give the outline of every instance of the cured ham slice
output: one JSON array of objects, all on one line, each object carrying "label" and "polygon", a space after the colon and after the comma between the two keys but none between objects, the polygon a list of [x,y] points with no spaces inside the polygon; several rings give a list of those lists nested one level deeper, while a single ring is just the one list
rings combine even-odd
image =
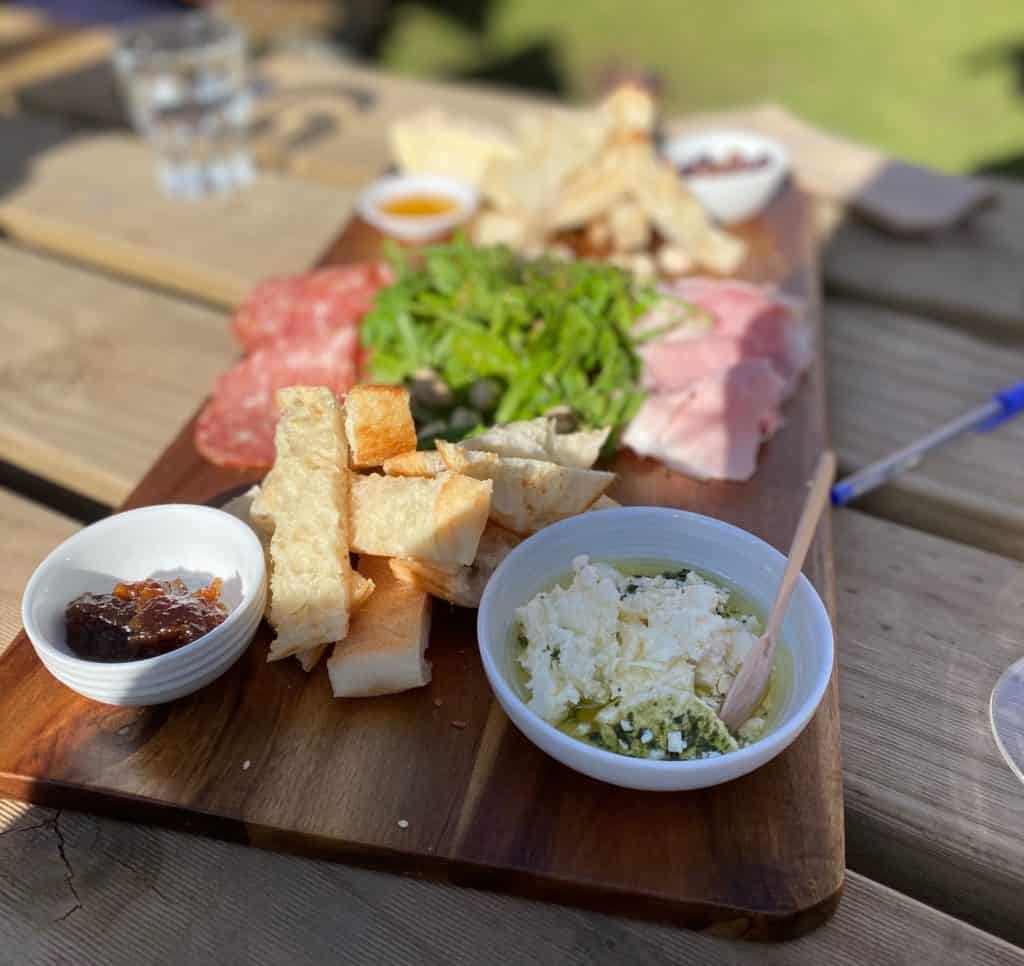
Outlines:
[{"label": "cured ham slice", "polygon": [[390,270],[381,262],[365,262],[337,267],[330,267],[291,277],[272,279],[259,284],[239,306],[232,321],[232,330],[236,339],[246,352],[289,344],[298,339],[326,335],[335,330],[355,326],[372,306],[377,291],[392,281]]},{"label": "cured ham slice", "polygon": [[642,352],[645,363],[645,385],[659,391],[679,391],[693,381],[725,370],[746,359],[761,358],[768,359],[784,382],[784,395],[790,395],[813,358],[812,334],[802,319],[802,308],[799,301],[782,296],[770,288],[732,280],[686,279],[667,287],[665,292],[706,311],[712,320],[710,330],[704,333],[683,326],[644,346]]},{"label": "cured ham slice", "polygon": [[759,358],[743,361],[725,370],[692,382],[683,391],[658,393],[649,396],[626,431],[622,441],[637,453],[660,460],[673,469],[699,479],[747,480],[754,474],[759,447],[780,425],[779,408],[784,397],[785,383],[768,360]]},{"label": "cured ham slice", "polygon": [[204,457],[217,465],[236,468],[259,468],[272,466],[275,454],[274,435],[278,417],[274,396],[277,389],[295,385],[326,386],[338,394],[346,393],[356,380],[357,329],[353,327],[295,340],[282,347],[258,349],[218,377],[213,395],[200,414],[195,431],[195,446]]}]

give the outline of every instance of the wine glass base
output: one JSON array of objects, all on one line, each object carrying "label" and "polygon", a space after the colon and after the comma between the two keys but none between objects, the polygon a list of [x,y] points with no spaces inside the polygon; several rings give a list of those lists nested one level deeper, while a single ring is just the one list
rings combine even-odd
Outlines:
[{"label": "wine glass base", "polygon": [[1024,781],[1024,657],[1006,670],[994,686],[990,701],[990,722],[997,746],[1005,759],[1018,778]]}]

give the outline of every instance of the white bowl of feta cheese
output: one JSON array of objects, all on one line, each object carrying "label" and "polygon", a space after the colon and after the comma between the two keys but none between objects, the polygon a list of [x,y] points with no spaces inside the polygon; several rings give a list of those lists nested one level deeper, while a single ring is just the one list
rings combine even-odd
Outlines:
[{"label": "white bowl of feta cheese", "polygon": [[478,613],[478,640],[484,668],[497,699],[514,724],[544,752],[581,773],[622,787],[666,791],[704,788],[745,775],[779,754],[800,734],[823,698],[834,667],[834,642],[828,612],[809,580],[802,576],[787,612],[773,686],[762,709],[733,737],[715,715],[745,653],[760,631],[757,615],[767,614],[785,566],[785,557],[758,537],[724,522],[682,510],[651,507],[628,507],[583,514],[548,527],[523,542],[505,559],[488,582]]}]

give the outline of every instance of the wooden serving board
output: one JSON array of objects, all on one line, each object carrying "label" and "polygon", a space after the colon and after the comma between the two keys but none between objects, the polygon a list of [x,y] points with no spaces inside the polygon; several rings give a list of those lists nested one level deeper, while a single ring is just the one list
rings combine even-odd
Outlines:
[{"label": "wooden serving board", "polygon": [[[806,731],[783,755],[747,777],[713,789],[669,795],[622,790],[578,775],[545,756],[516,731],[493,700],[476,652],[475,614],[436,604],[430,650],[434,671],[431,686],[394,697],[335,701],[322,667],[307,677],[292,660],[268,665],[265,627],[238,665],[215,683],[190,697],[153,709],[114,708],[87,701],[55,682],[37,660],[23,632],[0,661],[0,793],[56,807],[92,809],[136,820],[164,823],[273,848],[353,861],[751,938],[776,939],[798,935],[827,919],[839,899],[845,870],[836,679]],[[824,365],[820,350],[816,363],[785,410],[786,426],[763,450],[758,474],[747,484],[701,484],[671,473],[656,463],[623,455],[615,463],[621,478],[613,494],[624,502],[674,505],[718,516],[752,530],[783,550],[788,546],[812,467],[827,441]],[[808,203],[792,189],[744,231],[753,246],[747,276],[780,280],[809,299],[811,320],[820,325],[819,285]],[[208,501],[250,479],[209,465],[195,453],[190,424],[169,447],[125,505]],[[834,601],[830,523],[823,521],[807,570],[831,609]],[[340,262],[373,252],[378,240],[365,226],[353,225],[325,256]]]}]

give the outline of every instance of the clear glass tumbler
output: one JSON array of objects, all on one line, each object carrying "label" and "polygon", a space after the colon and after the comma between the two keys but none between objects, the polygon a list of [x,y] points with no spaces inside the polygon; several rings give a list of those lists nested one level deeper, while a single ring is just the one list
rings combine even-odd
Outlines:
[{"label": "clear glass tumbler", "polygon": [[136,130],[152,145],[157,155],[158,179],[165,192],[176,197],[195,198],[236,189],[253,179],[253,164],[245,141],[251,106],[247,81],[245,37],[238,27],[213,13],[197,11],[149,21],[125,31],[114,54],[114,65]]}]

